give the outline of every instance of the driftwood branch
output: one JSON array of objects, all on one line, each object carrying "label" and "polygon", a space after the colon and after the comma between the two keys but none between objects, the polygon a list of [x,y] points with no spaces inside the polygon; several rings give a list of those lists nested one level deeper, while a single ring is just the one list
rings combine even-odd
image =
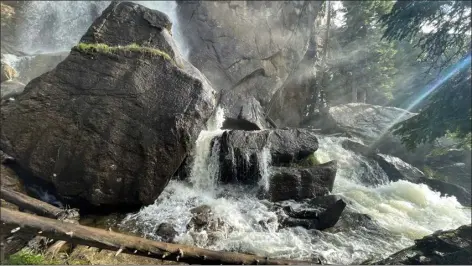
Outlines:
[{"label": "driftwood branch", "polygon": [[1,198],[8,202],[9,202],[17,206],[21,209],[29,211],[38,215],[44,216],[58,219],[63,210],[54,206],[21,193],[10,190],[9,189],[1,188]]},{"label": "driftwood branch", "polygon": [[63,240],[71,243],[95,247],[108,250],[117,251],[117,254],[124,253],[132,254],[159,259],[177,261],[193,264],[267,264],[275,265],[298,264],[314,264],[314,262],[277,259],[272,259],[259,256],[229,252],[219,251],[214,251],[190,246],[160,242],[114,232],[56,220],[37,216],[7,209],[1,208],[1,219],[2,227],[7,228],[20,228],[19,230],[26,231],[58,240]]},{"label": "driftwood branch", "polygon": [[[5,188],[1,188],[1,196],[4,200],[17,206],[21,209],[29,211],[39,215],[62,220],[73,223],[77,223],[79,218],[78,212],[64,210],[54,206],[21,193],[10,190]],[[26,234],[22,232],[18,234],[12,234],[9,232],[2,231],[0,234],[5,238],[2,242],[3,246],[1,250],[2,256],[8,256],[18,251],[26,245],[31,240],[35,237],[35,234]],[[54,255],[67,243],[65,241],[58,241],[48,248],[47,253]],[[39,235],[36,239],[39,243]]]}]

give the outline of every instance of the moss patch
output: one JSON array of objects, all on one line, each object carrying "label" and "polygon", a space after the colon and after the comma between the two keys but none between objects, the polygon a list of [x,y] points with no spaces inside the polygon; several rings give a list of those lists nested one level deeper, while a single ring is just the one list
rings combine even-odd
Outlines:
[{"label": "moss patch", "polygon": [[321,164],[320,162],[314,153],[313,153],[304,159],[297,162],[294,162],[290,164],[290,167],[301,168],[307,168]]},{"label": "moss patch", "polygon": [[175,61],[170,55],[165,52],[155,48],[140,46],[134,43],[129,45],[123,46],[108,46],[107,44],[99,43],[94,44],[88,43],[80,43],[73,48],[80,52],[90,54],[97,53],[108,54],[112,54],[116,53],[120,51],[125,52],[131,52],[140,53],[152,56],[158,56],[162,57],[180,68],[184,67],[180,65],[175,62]]}]

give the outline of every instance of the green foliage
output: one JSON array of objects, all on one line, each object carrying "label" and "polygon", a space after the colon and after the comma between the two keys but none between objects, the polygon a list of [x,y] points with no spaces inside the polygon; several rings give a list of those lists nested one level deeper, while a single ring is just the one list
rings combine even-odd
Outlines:
[{"label": "green foliage", "polygon": [[470,140],[470,135],[472,124],[471,94],[470,85],[471,79],[470,66],[468,71],[463,71],[449,80],[434,94],[428,98],[428,105],[417,115],[409,119],[397,124],[393,128],[393,133],[400,136],[402,141],[408,149],[413,150],[420,144],[425,143],[431,143],[435,140],[446,135],[448,132],[454,132],[455,139],[464,139],[461,141],[466,147],[470,145],[470,141],[467,146],[467,140]]},{"label": "green foliage", "polygon": [[[133,52],[140,53],[153,56],[158,56],[162,57],[175,65],[177,65],[170,55],[165,52],[155,48],[140,46],[134,43],[129,45],[123,46],[119,46],[113,47],[106,44],[100,43],[93,44],[91,43],[80,43],[73,48],[84,53],[90,54],[97,53],[109,54],[116,53],[120,51],[127,52]],[[179,65],[180,69],[183,67]]]},{"label": "green foliage", "polygon": [[[419,47],[422,51],[419,55],[420,59],[431,58],[431,69],[435,67],[442,68],[452,63],[456,58],[461,56],[470,49],[470,15],[471,1],[396,1],[391,12],[386,14],[381,17],[381,21],[385,30],[383,36],[387,40],[391,41],[396,40],[416,40],[415,47]],[[434,29],[429,33],[423,33],[423,26],[429,26]]]},{"label": "green foliage", "polygon": [[56,260],[48,259],[44,256],[42,254],[36,253],[26,248],[21,250],[14,254],[10,255],[6,262],[7,265],[56,265],[61,264],[61,262]]},{"label": "green foliage", "polygon": [[351,102],[353,91],[357,90],[358,96],[358,101],[364,101],[362,95],[366,95],[365,102],[376,104],[384,104],[388,102],[393,98],[392,89],[394,85],[393,77],[397,71],[394,58],[397,52],[393,43],[381,40],[382,32],[380,27],[377,22],[379,18],[391,9],[393,2],[376,0],[378,1],[343,1],[345,22],[335,36],[339,43],[340,47],[339,51],[336,51],[334,56],[328,63],[332,77],[330,83],[326,86],[329,101],[333,104]]},{"label": "green foliage", "polygon": [[[465,59],[464,54],[469,54],[469,60],[467,69],[460,69],[440,84],[433,94],[426,98],[418,115],[413,117],[394,126],[393,133],[400,136],[404,144],[410,149],[414,149],[420,144],[434,141],[450,132],[454,132],[456,138],[462,139],[463,146],[470,147],[470,137],[472,117],[470,83],[471,79],[470,56],[470,18],[471,6],[470,1],[397,1],[389,14],[382,16],[381,20],[385,29],[383,38],[387,40],[411,41],[415,40],[414,48],[418,48],[420,52],[417,60],[428,63],[430,67],[427,69],[426,73],[434,72],[435,76],[443,78],[456,69],[443,70],[445,66],[455,67]],[[426,24],[434,27],[430,33],[422,33],[422,29]],[[417,98],[421,96],[428,91],[419,91]]]},{"label": "green foliage", "polygon": [[320,164],[320,162],[316,156],[315,153],[312,153],[312,154],[298,162],[292,163],[290,165],[291,167],[302,168],[306,168],[318,165]]}]

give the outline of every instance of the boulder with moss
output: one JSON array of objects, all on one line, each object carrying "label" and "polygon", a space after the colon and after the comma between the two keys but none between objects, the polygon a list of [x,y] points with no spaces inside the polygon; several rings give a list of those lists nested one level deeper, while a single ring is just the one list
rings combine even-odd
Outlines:
[{"label": "boulder with moss", "polygon": [[206,78],[194,67],[182,59],[169,31],[172,23],[164,13],[129,2],[113,2],[92,25],[66,59],[58,64],[56,68],[31,81],[17,100],[3,106],[1,110],[1,149],[14,157],[20,166],[34,175],[52,183],[63,201],[74,204],[91,204],[95,206],[136,206],[153,203],[165,187],[182,162],[192,149],[196,139],[215,107],[215,93]]}]

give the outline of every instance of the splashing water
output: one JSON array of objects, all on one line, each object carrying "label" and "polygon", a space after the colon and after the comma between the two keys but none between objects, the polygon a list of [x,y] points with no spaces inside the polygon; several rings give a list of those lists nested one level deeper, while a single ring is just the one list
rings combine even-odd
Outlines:
[{"label": "splashing water", "polygon": [[219,142],[215,141],[212,147],[212,140],[216,137],[221,135],[225,130],[221,130],[224,120],[224,111],[222,108],[218,107],[212,117],[207,121],[207,130],[204,130],[200,133],[196,142],[195,153],[196,154],[191,171],[190,178],[190,182],[198,189],[209,189],[208,191],[214,191],[216,184],[216,177],[218,176],[219,168],[218,158],[217,158],[219,147]]},{"label": "splashing water", "polygon": [[[425,186],[402,181],[390,183],[385,181],[386,176],[381,176],[373,163],[340,146],[344,138],[326,137],[319,137],[320,148],[315,154],[323,162],[335,159],[338,163],[338,169],[334,192],[347,200],[349,210],[370,215],[386,233],[359,226],[336,232],[309,230],[299,227],[278,229],[277,214],[269,208],[267,202],[257,199],[256,194],[246,187],[227,185],[216,186],[214,180],[207,178],[213,174],[209,167],[203,167],[204,161],[209,165],[217,165],[217,158],[213,158],[209,155],[210,141],[202,141],[206,137],[201,137],[197,143],[197,150],[194,169],[198,163],[200,171],[192,171],[191,183],[199,185],[193,185],[173,180],[155,203],[144,208],[137,213],[128,215],[123,222],[123,226],[131,222],[139,227],[142,234],[155,239],[159,239],[155,232],[158,225],[163,222],[172,223],[180,235],[174,240],[179,243],[194,245],[211,249],[243,252],[278,258],[287,258],[308,260],[320,255],[329,263],[340,264],[359,263],[370,258],[380,259],[413,244],[415,240],[440,229],[451,229],[470,222],[470,210],[464,210],[454,197],[442,197]],[[217,232],[217,240],[210,241],[215,232],[200,232],[196,240],[196,232],[188,231],[186,227],[192,217],[190,209],[204,204],[210,206],[214,215],[224,221],[225,226]],[[375,187],[367,187],[359,181],[359,176],[367,173],[384,182]],[[362,171],[357,169],[361,162],[370,166]],[[297,208],[298,204],[291,200],[283,203]],[[262,178],[260,185],[265,186],[269,182],[268,178]],[[201,135],[217,134],[221,130],[216,130],[211,133],[203,131]],[[267,227],[261,226],[260,221],[266,221]]]}]

